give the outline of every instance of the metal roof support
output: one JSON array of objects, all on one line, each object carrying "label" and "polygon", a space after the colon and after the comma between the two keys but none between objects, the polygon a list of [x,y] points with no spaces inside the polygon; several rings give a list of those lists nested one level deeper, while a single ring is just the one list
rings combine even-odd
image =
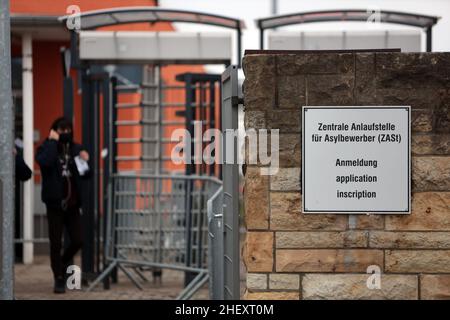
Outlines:
[{"label": "metal roof support", "polygon": [[239,68],[243,67],[241,65],[242,44],[242,31],[240,27],[237,30],[237,64],[238,68]]},{"label": "metal roof support", "polygon": [[259,29],[260,35],[260,49],[263,50],[264,50],[264,30],[266,30],[261,28]]},{"label": "metal roof support", "polygon": [[[267,29],[272,29],[283,26],[319,22],[346,21],[370,21],[373,12],[365,10],[351,9],[353,10],[334,10],[322,11],[302,12],[290,14],[274,16],[255,20],[260,32],[260,49],[264,50],[264,31]],[[440,17],[415,14],[395,11],[379,11],[379,21],[385,23],[390,23],[418,27],[424,29],[426,34],[427,51],[430,52],[432,49],[432,28],[438,21]]]},{"label": "metal roof support", "polygon": [[432,50],[432,26],[430,26],[426,28],[426,50],[427,52],[431,52]]},{"label": "metal roof support", "polygon": [[79,68],[80,66],[78,46],[79,37],[76,31],[72,30],[70,32],[70,56],[71,60],[70,64],[72,68]]}]

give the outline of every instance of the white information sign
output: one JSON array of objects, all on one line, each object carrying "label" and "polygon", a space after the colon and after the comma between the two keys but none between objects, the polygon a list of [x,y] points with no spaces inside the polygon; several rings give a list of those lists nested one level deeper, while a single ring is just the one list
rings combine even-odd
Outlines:
[{"label": "white information sign", "polygon": [[302,112],[302,200],[304,213],[335,213],[366,214],[370,213],[383,214],[393,213],[404,214],[410,213],[410,196],[411,192],[410,175],[410,118],[411,110],[409,106],[304,106]]}]

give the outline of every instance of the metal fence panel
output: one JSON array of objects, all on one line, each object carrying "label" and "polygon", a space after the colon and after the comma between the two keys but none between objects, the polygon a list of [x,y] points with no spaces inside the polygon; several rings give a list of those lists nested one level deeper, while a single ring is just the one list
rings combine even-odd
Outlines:
[{"label": "metal fence panel", "polygon": [[[182,265],[198,268],[206,268],[207,244],[204,240],[207,236],[206,202],[211,195],[213,188],[218,182],[193,176],[188,179],[175,176],[152,175],[146,176],[125,176],[117,175],[114,177],[115,183],[115,190],[114,219],[116,224],[114,229],[117,239],[114,245],[117,250],[119,257],[132,261],[144,260],[161,264]],[[186,197],[191,198],[192,207],[189,213],[186,209]],[[189,241],[191,246],[186,246]],[[191,225],[187,225],[189,219]],[[109,257],[113,257],[111,252]]]},{"label": "metal fence panel", "polygon": [[[223,215],[224,241],[224,299],[232,299],[236,300],[240,298],[239,251],[239,181],[238,154],[237,141],[228,141],[229,137],[234,137],[234,135],[227,136],[226,132],[229,130],[235,131],[238,127],[238,111],[239,99],[237,66],[229,66],[222,75],[222,127],[225,133],[223,143],[224,148],[223,157],[223,189],[224,193],[223,197],[224,209]],[[226,159],[231,151],[233,154],[233,159]]]},{"label": "metal fence panel", "polygon": [[214,195],[209,199],[207,204],[208,214],[208,227],[209,239],[208,248],[209,258],[208,262],[209,276],[210,280],[209,285],[210,298],[214,300],[224,300],[224,279],[223,275],[224,269],[224,261],[223,212],[223,189],[221,186]]},{"label": "metal fence panel", "polygon": [[[182,298],[188,298],[207,281],[208,251],[208,233],[207,202],[221,185],[221,181],[213,177],[207,176],[199,176],[147,174],[132,175],[118,174],[112,177],[113,202],[109,217],[106,244],[106,260],[108,265],[104,271],[90,286],[89,291],[113,270],[116,265],[140,288],[138,281],[127,271],[126,267],[164,268],[194,272],[198,275],[183,292]],[[191,205],[187,203],[187,199],[191,200]]]}]

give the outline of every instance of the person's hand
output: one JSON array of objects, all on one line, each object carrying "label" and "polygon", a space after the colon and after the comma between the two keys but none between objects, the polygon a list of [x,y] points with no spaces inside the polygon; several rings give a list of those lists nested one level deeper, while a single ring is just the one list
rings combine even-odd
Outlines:
[{"label": "person's hand", "polygon": [[59,139],[59,135],[56,131],[52,129],[50,132],[49,137],[50,140],[53,140],[58,141]]},{"label": "person's hand", "polygon": [[88,152],[83,150],[83,152],[82,150],[79,154],[80,158],[87,162],[88,160],[89,162],[89,156]]}]

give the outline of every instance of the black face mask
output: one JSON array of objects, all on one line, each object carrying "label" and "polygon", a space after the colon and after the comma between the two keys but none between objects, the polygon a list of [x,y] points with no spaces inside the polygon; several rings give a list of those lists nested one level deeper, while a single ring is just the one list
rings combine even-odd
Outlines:
[{"label": "black face mask", "polygon": [[64,144],[68,143],[72,143],[73,139],[73,134],[71,133],[61,133],[59,136],[59,141]]}]

